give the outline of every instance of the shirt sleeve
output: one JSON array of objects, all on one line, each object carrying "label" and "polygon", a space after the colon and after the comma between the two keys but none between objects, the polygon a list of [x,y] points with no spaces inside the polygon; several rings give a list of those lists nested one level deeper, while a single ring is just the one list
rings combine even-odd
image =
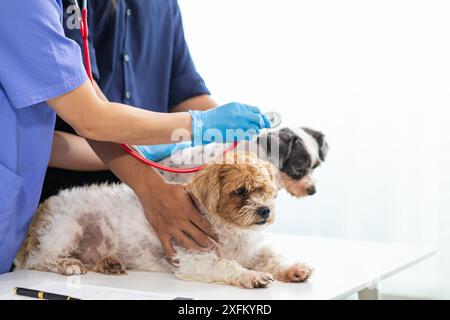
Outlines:
[{"label": "shirt sleeve", "polygon": [[21,108],[34,105],[64,94],[73,90],[80,86],[88,80],[82,62],[81,50],[75,42],[65,37],[62,22],[62,10],[60,1],[54,0],[28,0],[24,1],[10,0],[0,0],[0,20],[2,24],[0,31],[0,42],[2,46],[0,53],[0,82],[3,89],[14,108]]},{"label": "shirt sleeve", "polygon": [[180,10],[177,1],[174,1],[173,23],[174,29],[174,50],[172,63],[172,67],[170,91],[170,106],[172,107],[190,98],[203,94],[211,94],[206,86],[204,81],[197,71],[192,59],[185,39],[184,32]]},{"label": "shirt sleeve", "polygon": [[[83,43],[80,32],[79,28],[75,28],[74,25],[73,15],[75,11],[74,10],[74,6],[68,0],[63,1],[64,7],[64,21],[67,23],[64,23],[64,31],[66,36],[76,42],[80,48],[83,48]],[[100,74],[98,68],[96,52],[94,44],[95,34],[95,25],[92,23],[88,23],[89,35],[89,44],[90,59],[93,78],[98,82],[100,78]],[[93,6],[93,1],[88,1],[88,22],[94,22],[94,15],[98,14]],[[85,60],[83,58],[83,64],[85,64]],[[100,9],[106,10],[106,8],[102,8]]]}]

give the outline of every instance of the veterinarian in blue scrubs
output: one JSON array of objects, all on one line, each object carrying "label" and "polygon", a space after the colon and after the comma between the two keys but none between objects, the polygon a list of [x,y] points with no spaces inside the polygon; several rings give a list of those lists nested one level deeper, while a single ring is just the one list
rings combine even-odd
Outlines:
[{"label": "veterinarian in blue scrubs", "polygon": [[[145,208],[155,200],[151,195],[152,186],[146,181],[158,179],[155,172],[123,154],[115,143],[142,144],[161,144],[170,142],[170,136],[174,129],[181,128],[194,131],[199,122],[187,112],[169,115],[142,110],[122,104],[106,102],[97,96],[93,87],[85,75],[80,48],[76,43],[65,37],[62,22],[62,0],[1,0],[0,5],[0,20],[2,24],[0,31],[0,240],[0,274],[8,271],[24,238],[38,203],[45,172],[50,156],[56,112],[82,136],[94,140],[91,145],[107,166],[134,190]],[[259,130],[267,125],[267,121],[256,108],[238,104],[233,104],[197,114],[205,128],[215,128],[224,132],[228,129]],[[163,185],[167,192],[172,192],[177,201],[188,201],[187,196],[182,197],[180,188]]]}]

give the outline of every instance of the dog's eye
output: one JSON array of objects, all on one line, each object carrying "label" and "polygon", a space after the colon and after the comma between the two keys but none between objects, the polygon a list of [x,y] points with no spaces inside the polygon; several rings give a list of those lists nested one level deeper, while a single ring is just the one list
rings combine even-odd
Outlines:
[{"label": "dog's eye", "polygon": [[239,196],[243,196],[247,194],[247,191],[245,187],[242,187],[234,191],[234,194]]},{"label": "dog's eye", "polygon": [[318,161],[313,165],[312,169],[315,169],[320,166],[321,163]]}]

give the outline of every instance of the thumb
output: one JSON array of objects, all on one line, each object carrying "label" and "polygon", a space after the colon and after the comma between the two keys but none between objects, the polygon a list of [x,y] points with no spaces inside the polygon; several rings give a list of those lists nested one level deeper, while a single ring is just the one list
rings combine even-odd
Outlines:
[{"label": "thumb", "polygon": [[261,113],[262,120],[263,118],[264,126],[263,128],[271,128],[271,123],[267,117],[266,115],[262,114]]}]

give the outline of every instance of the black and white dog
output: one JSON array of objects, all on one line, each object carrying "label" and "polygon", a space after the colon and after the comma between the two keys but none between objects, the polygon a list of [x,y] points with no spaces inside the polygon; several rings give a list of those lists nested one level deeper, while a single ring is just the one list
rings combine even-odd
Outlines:
[{"label": "black and white dog", "polygon": [[[286,128],[277,129],[263,132],[253,140],[249,142],[241,142],[236,149],[239,151],[251,151],[257,154],[259,158],[272,163],[277,170],[277,181],[280,187],[285,189],[292,195],[296,197],[310,196],[316,193],[316,187],[312,178],[313,171],[325,160],[328,150],[328,145],[323,133],[307,128]],[[209,162],[223,154],[228,145],[212,143],[207,145],[189,148],[182,150],[159,162],[167,166],[180,168],[193,166]],[[160,172],[169,182],[183,183],[189,180],[193,174],[178,174],[166,172]]]}]

